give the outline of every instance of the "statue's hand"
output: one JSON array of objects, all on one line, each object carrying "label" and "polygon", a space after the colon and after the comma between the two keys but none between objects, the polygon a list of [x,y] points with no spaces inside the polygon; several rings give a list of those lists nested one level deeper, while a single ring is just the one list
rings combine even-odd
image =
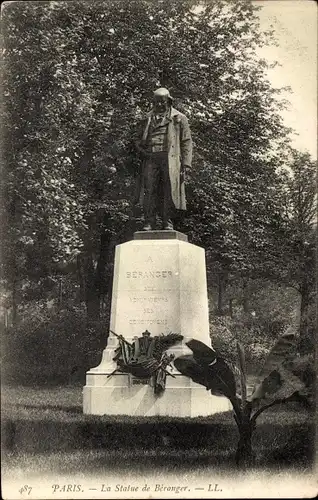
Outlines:
[{"label": "statue's hand", "polygon": [[142,159],[150,158],[151,156],[151,152],[147,151],[147,150],[141,142],[136,142],[135,145],[136,149],[140,155]]},{"label": "statue's hand", "polygon": [[152,156],[151,152],[150,152],[145,149],[141,149],[140,152],[141,158],[145,160],[146,159],[148,159],[152,157]]},{"label": "statue's hand", "polygon": [[181,162],[180,177],[180,181],[181,183],[185,182],[186,175],[188,166],[182,163]]},{"label": "statue's hand", "polygon": [[146,159],[150,159],[152,157],[152,153],[148,151],[144,150],[143,153],[143,157]]}]

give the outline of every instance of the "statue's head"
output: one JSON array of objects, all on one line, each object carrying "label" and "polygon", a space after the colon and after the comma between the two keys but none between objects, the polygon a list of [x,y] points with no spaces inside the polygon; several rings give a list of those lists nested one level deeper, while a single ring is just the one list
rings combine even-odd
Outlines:
[{"label": "statue's head", "polygon": [[152,334],[147,330],[143,332],[142,331],[142,336],[144,337],[148,337]]},{"label": "statue's head", "polygon": [[160,88],[156,90],[155,90],[153,94],[153,103],[154,111],[159,113],[163,113],[165,111],[171,106],[172,102],[172,98],[170,94],[168,89],[164,88]]}]

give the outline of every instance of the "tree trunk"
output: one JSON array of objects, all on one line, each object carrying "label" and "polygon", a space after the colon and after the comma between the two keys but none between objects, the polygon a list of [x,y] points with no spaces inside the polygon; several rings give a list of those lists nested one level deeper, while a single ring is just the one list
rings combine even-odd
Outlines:
[{"label": "tree trunk", "polygon": [[99,255],[95,271],[92,254],[87,255],[86,268],[86,297],[87,315],[89,320],[96,320],[100,319],[101,307],[101,297],[108,294],[108,285],[106,273],[106,266],[108,261],[110,240],[109,235],[102,233],[100,237],[100,246]]},{"label": "tree trunk", "polygon": [[233,317],[233,298],[230,298],[229,301],[229,314],[232,319]]},{"label": "tree trunk", "polygon": [[18,319],[17,314],[18,307],[17,306],[17,281],[14,276],[12,283],[12,322],[11,320],[12,325],[16,325]]},{"label": "tree trunk", "polygon": [[239,440],[236,453],[236,463],[238,467],[245,468],[252,466],[254,462],[255,457],[253,453],[252,446],[252,435],[255,428],[255,421],[251,421],[251,415],[252,407],[250,403],[246,403],[243,407],[240,417],[235,416],[235,420],[237,424],[239,432]]},{"label": "tree trunk", "polygon": [[78,274],[79,290],[79,296],[78,298],[80,303],[84,302],[85,300],[85,291],[86,287],[85,282],[85,276],[82,256],[78,255],[80,256],[77,256],[77,270]]},{"label": "tree trunk", "polygon": [[4,313],[4,326],[5,330],[8,329],[9,325],[9,312],[7,308],[5,308]]},{"label": "tree trunk", "polygon": [[249,281],[245,280],[243,282],[243,309],[244,313],[248,314],[250,309],[249,304],[249,293],[248,282]]},{"label": "tree trunk", "polygon": [[300,336],[303,336],[307,334],[308,326],[308,309],[310,302],[310,294],[309,285],[306,279],[304,279],[302,284],[300,288],[301,299],[300,308]]},{"label": "tree trunk", "polygon": [[246,468],[254,464],[254,456],[252,448],[252,434],[253,430],[252,425],[249,418],[244,421],[238,425],[240,435],[237,449],[236,454],[236,463],[239,467]]},{"label": "tree trunk", "polygon": [[58,308],[61,309],[63,304],[63,285],[62,278],[60,278],[59,281],[58,299]]},{"label": "tree trunk", "polygon": [[96,286],[99,292],[100,296],[107,295],[108,291],[108,282],[106,274],[106,267],[108,260],[109,252],[110,238],[106,233],[100,235],[100,248],[99,257],[96,270]]},{"label": "tree trunk", "polygon": [[100,317],[100,295],[96,285],[96,278],[92,254],[87,254],[85,258],[86,276],[85,303],[86,301],[87,318],[89,322],[93,321],[97,321]]},{"label": "tree trunk", "polygon": [[98,321],[100,317],[100,305],[98,295],[91,291],[89,294],[89,296],[86,301],[87,318],[89,322],[91,322]]},{"label": "tree trunk", "polygon": [[221,271],[218,275],[218,294],[217,311],[217,315],[222,316],[224,315],[224,297],[225,293],[226,281],[224,275]]}]

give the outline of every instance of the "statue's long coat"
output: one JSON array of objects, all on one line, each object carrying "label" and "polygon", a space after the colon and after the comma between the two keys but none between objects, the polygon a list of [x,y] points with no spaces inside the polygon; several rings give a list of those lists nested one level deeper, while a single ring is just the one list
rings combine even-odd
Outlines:
[{"label": "statue's long coat", "polygon": [[[181,164],[186,166],[191,167],[192,157],[192,142],[190,128],[186,116],[172,107],[171,110],[168,127],[168,135],[167,139],[168,145],[168,154],[169,174],[171,186],[171,196],[176,209],[181,210],[186,210],[186,202],[184,176],[181,178]],[[136,144],[138,151],[143,153],[149,127],[153,112],[152,110],[140,123],[140,137]],[[137,200],[142,205],[144,196],[144,168],[148,159],[146,156],[143,161],[143,165],[141,172],[137,193]]]}]

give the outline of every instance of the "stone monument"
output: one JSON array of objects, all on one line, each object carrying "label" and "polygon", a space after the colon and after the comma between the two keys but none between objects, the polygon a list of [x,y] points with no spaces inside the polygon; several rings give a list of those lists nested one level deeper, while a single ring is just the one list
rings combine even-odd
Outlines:
[{"label": "stone monument", "polygon": [[[154,337],[172,332],[183,336],[183,342],[167,350],[167,357],[193,353],[184,344],[193,337],[210,346],[207,285],[206,278],[205,253],[203,249],[188,242],[187,235],[174,230],[172,221],[175,210],[186,210],[185,187],[185,176],[192,159],[192,139],[187,117],[171,106],[173,99],[167,89],[161,88],[154,91],[153,108],[142,122],[135,147],[143,159],[138,194],[135,200],[143,204],[145,219],[143,231],[134,233],[134,240],[116,246],[109,339],[100,365],[87,372],[86,383],[83,392],[83,413],[99,415],[108,414],[114,415],[118,414],[146,416],[159,415],[182,417],[204,416],[231,409],[227,398],[209,395],[205,388],[182,375],[173,367],[166,366],[165,389],[161,395],[156,394],[150,380],[138,378],[131,373],[121,373],[114,359],[119,335],[123,335],[128,346],[146,330]],[[156,215],[161,216],[163,230],[155,230]]]},{"label": "stone monument", "polygon": [[[205,258],[205,253],[203,249],[188,242],[186,235],[173,230],[135,232],[133,240],[116,246],[110,330],[123,336],[131,343],[135,336],[139,337],[146,328],[153,335],[166,334],[170,332],[179,333],[185,337],[181,344],[169,349],[176,357],[191,352],[184,343],[194,337],[210,346]],[[173,369],[168,369],[175,377],[167,377],[165,390],[162,395],[156,396],[150,384],[136,379],[130,374],[115,372],[116,364],[113,360],[118,340],[111,332],[100,365],[87,372],[86,385],[83,391],[84,413],[99,415],[108,414],[120,414],[145,416],[160,415],[183,417],[205,416],[230,409],[227,398],[209,395],[203,386],[197,384]]]}]

